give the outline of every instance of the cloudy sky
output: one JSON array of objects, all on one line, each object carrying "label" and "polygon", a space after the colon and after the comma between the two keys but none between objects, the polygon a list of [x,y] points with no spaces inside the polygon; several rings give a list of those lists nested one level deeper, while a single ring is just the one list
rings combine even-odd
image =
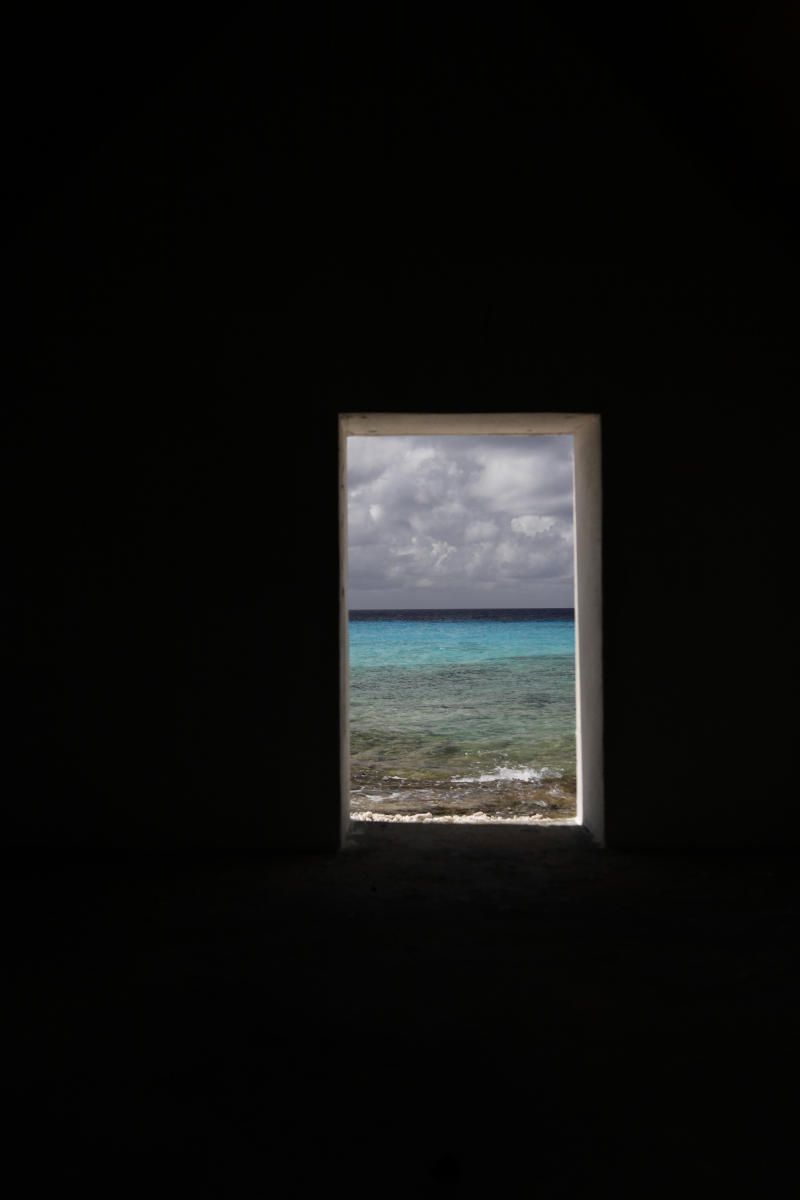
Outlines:
[{"label": "cloudy sky", "polygon": [[561,435],[536,437],[410,436],[349,437],[347,441],[348,489],[349,608],[566,607],[573,606],[573,437]]}]

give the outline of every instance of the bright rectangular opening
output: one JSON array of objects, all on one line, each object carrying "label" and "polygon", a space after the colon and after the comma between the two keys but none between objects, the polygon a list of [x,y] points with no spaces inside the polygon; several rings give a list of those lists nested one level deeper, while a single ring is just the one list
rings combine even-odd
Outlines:
[{"label": "bright rectangular opening", "polygon": [[[571,794],[575,796],[574,823],[587,826],[597,840],[603,840],[602,742],[600,422],[596,414],[358,414],[340,416],[340,488],[341,812],[343,833],[351,817],[349,610],[374,610],[354,624],[354,653],[387,656],[385,703],[405,712],[391,689],[429,679],[430,693],[413,698],[415,730],[394,729],[394,744],[385,746],[388,771],[394,759],[403,761],[403,782],[384,784],[374,807],[387,813],[386,796],[394,794],[399,810],[407,813],[409,795],[419,800],[419,811],[447,812],[449,792],[466,798],[482,819],[548,819],[545,795],[563,821]],[[507,730],[503,727],[501,690],[494,714],[486,703],[486,690],[505,678],[513,691],[515,675],[493,674],[494,645],[510,637],[544,646],[554,664],[571,644],[574,606],[574,698],[557,672],[548,678],[548,726],[540,713],[544,694],[534,676],[517,675],[518,688],[509,702]],[[357,510],[358,593],[348,595],[348,443],[351,438],[386,438],[384,445],[353,442],[354,478],[364,494]],[[429,675],[391,671],[392,639],[401,639],[421,657],[443,660]],[[531,477],[538,459],[560,478],[562,494],[549,504],[532,504]],[[508,733],[506,766],[495,754],[481,775],[481,740],[491,730]],[[382,754],[361,737],[356,762],[363,779],[378,778]],[[521,761],[519,750],[527,719],[526,705],[530,706],[530,732],[536,729],[543,757],[539,763]],[[563,724],[567,699],[574,714],[574,778],[566,760]],[[572,540],[566,534],[563,488],[569,453],[572,449]],[[483,639],[468,666],[457,662],[468,639]],[[380,689],[356,695],[356,705],[381,704]],[[470,578],[469,605],[452,580]],[[422,751],[415,742],[421,711],[426,740]],[[450,611],[443,623],[420,609]],[[536,572],[539,555],[549,554],[548,570]],[[390,520],[395,532],[389,540],[380,531]],[[415,789],[414,770],[418,752],[420,789]],[[460,481],[448,493],[448,471]],[[525,438],[544,439],[528,452]],[[447,696],[436,693],[449,673]],[[489,447],[501,447],[494,459],[486,457]],[[573,561],[574,591],[571,582],[567,552]],[[384,486],[369,486],[379,473]],[[401,619],[396,610],[417,610]],[[465,755],[460,776],[457,758]],[[475,609],[488,610],[477,620]]]}]

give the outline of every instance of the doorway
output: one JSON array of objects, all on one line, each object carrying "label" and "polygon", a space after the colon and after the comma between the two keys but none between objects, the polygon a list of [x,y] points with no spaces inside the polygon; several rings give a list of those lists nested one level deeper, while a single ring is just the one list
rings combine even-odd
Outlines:
[{"label": "doorway", "polygon": [[[452,802],[455,791],[462,811],[479,806],[480,820],[514,818],[514,795],[528,797],[528,821],[534,803],[549,807],[539,796],[559,796],[558,776],[564,773],[553,761],[534,764],[494,758],[481,775],[480,753],[490,754],[485,740],[454,741],[441,721],[434,684],[444,671],[463,693],[464,720],[483,735],[489,727],[470,686],[492,684],[491,667],[477,661],[493,652],[478,643],[488,633],[490,642],[514,634],[520,646],[545,645],[548,652],[565,653],[564,638],[573,632],[569,599],[574,596],[574,823],[585,825],[599,842],[603,839],[602,722],[600,421],[597,414],[356,414],[340,416],[340,596],[341,808],[343,832],[350,819],[350,609],[365,604],[367,625],[355,625],[358,655],[375,619],[422,644],[436,638],[438,658],[447,658],[456,642],[462,648],[472,639],[467,663],[430,664],[424,732],[425,771],[415,777],[417,745],[400,731],[394,749],[405,755],[402,782],[385,785],[376,802],[393,795],[400,810],[415,790],[423,811]],[[548,512],[515,511],[548,506],[511,500],[500,515],[495,497],[483,513],[475,509],[487,480],[501,472],[505,487],[524,489],[532,461],[546,462],[545,450],[556,442],[569,443],[573,453],[570,563],[565,563],[564,503]],[[349,438],[389,438],[377,453],[353,455],[363,463],[387,462],[384,482],[370,492],[366,483],[356,518],[371,527],[387,523],[386,506],[402,536],[366,548],[372,576],[359,573],[352,604],[348,589],[347,452]],[[459,513],[451,496],[445,517],[461,524],[458,536],[447,537],[433,495],[444,471],[471,479],[471,511]],[[401,451],[423,507],[403,509],[404,483],[397,453]],[[470,574],[469,612],[448,585],[460,572]],[[538,695],[529,690],[516,695],[517,720],[526,723],[520,700],[531,705],[529,728],[533,728]],[[515,554],[530,566],[549,554],[549,569],[517,570]],[[355,766],[370,768],[370,747],[361,741]],[[452,438],[458,454],[436,458],[443,440]],[[489,445],[501,447],[502,457],[494,462],[485,454]],[[481,796],[503,799],[505,804],[480,803]],[[451,756],[465,756],[460,775]],[[439,755],[441,770],[429,769],[432,756]],[[354,450],[372,450],[368,443],[352,442]],[[522,439],[541,439],[530,451]],[[413,671],[395,676],[410,684]],[[411,618],[413,625],[400,627],[397,619]],[[552,735],[555,707],[548,712]],[[481,451],[482,474],[474,464]],[[474,600],[486,598],[485,612]],[[553,738],[543,757],[553,754]],[[414,612],[403,611],[409,598]]]}]

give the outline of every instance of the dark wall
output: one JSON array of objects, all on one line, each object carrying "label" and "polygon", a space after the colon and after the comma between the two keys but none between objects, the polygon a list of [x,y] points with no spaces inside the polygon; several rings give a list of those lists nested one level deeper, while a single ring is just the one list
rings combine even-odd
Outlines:
[{"label": "dark wall", "polygon": [[268,21],[241,15],[132,93],[131,73],[116,124],[84,98],[72,155],[54,141],[36,172],[29,159],[9,224],[6,328],[14,377],[3,408],[5,787],[10,843],[323,847],[337,841],[337,414],[341,411],[595,411],[603,414],[607,825],[612,844],[781,841],[798,833],[790,781],[789,643],[794,450],[787,422],[797,385],[791,183],[782,165],[708,146],[708,108],[700,139],[610,53],[603,38],[573,37],[545,7],[513,22],[429,21],[348,11],[307,27],[276,8]]}]

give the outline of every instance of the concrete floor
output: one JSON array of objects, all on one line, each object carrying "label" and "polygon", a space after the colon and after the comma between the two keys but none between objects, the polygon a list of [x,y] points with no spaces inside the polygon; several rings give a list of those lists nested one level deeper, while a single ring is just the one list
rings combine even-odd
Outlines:
[{"label": "concrete floor", "polygon": [[797,857],[792,853],[621,853],[598,849],[578,827],[356,825],[342,854],[280,859],[240,856],[17,858],[7,866],[7,911],[15,915],[7,950],[13,1008],[5,1073],[14,1098],[5,1169],[24,1168],[10,1196],[47,1195],[69,1184],[85,1195],[141,1195],[144,1189],[189,1197],[311,1196],[339,1185],[351,1196],[574,1196],[603,1187],[625,1196],[794,1194],[797,1048],[794,979]]}]

